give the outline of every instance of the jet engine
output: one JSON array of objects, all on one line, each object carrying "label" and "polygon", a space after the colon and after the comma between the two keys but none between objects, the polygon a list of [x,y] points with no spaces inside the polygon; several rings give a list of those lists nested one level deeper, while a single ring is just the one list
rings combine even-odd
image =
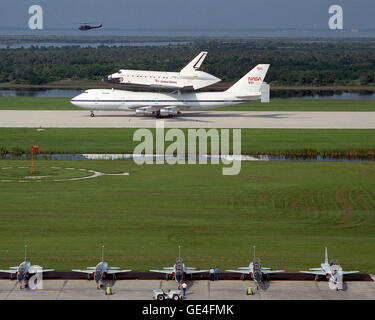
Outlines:
[{"label": "jet engine", "polygon": [[136,111],[136,116],[150,116],[154,114],[154,111],[153,107],[144,107],[140,108],[137,108]]},{"label": "jet engine", "polygon": [[160,116],[173,116],[178,114],[178,109],[174,107],[165,107],[167,108],[162,108],[159,110],[160,114]]}]

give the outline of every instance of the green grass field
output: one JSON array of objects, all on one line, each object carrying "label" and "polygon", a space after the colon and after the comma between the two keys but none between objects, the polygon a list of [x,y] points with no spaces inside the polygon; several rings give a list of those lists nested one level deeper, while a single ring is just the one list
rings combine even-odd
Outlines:
[{"label": "green grass field", "polygon": [[2,96],[0,99],[0,110],[78,110],[80,109],[70,103],[70,98],[64,98],[30,97],[26,97]]},{"label": "green grass field", "polygon": [[270,103],[265,104],[257,101],[231,106],[215,109],[221,111],[331,111],[329,112],[338,111],[375,111],[375,101],[371,100],[313,100],[271,99]]},{"label": "green grass field", "polygon": [[[213,110],[222,111],[375,111],[375,100],[302,100],[280,99],[272,99],[269,104],[263,104],[258,101],[220,108]],[[11,97],[5,96],[0,98],[0,110],[82,110],[70,103],[70,98],[56,98],[34,97]]]},{"label": "green grass field", "polygon": [[[100,245],[106,245],[106,259],[113,265],[140,271],[172,265],[177,252],[177,245],[182,245],[182,254],[187,265],[204,268],[217,264],[221,270],[247,265],[252,255],[251,247],[257,245],[257,253],[266,266],[296,271],[309,267],[318,267],[324,256],[324,246],[328,246],[330,257],[340,261],[344,269],[354,269],[363,272],[375,272],[374,248],[375,242],[375,163],[261,162],[243,163],[240,176],[221,176],[221,165],[148,165],[138,166],[129,161],[37,161],[36,166],[42,176],[44,166],[72,167],[93,169],[108,173],[130,172],[130,176],[106,176],[83,181],[30,183],[0,182],[0,269],[17,265],[23,258],[23,246],[28,243],[30,262],[62,271],[94,265],[100,258]],[[29,165],[24,161],[10,161],[0,160],[0,167]]]},{"label": "green grass field", "polygon": [[[282,153],[292,154],[298,152],[304,153],[309,151],[321,153],[346,152],[353,151],[360,153],[375,152],[375,130],[346,130],[330,129],[326,130],[310,129],[242,129],[241,134],[242,154],[270,153],[277,154]],[[133,135],[136,129],[47,129],[43,131],[25,128],[20,129],[0,128],[0,148],[9,152],[30,152],[30,147],[32,143],[38,144],[42,153],[132,153],[135,146],[140,142],[133,142]]]}]

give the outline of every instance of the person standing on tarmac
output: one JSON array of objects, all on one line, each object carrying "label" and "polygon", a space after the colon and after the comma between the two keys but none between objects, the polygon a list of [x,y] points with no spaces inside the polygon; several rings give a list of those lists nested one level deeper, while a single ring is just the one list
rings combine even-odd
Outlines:
[{"label": "person standing on tarmac", "polygon": [[215,281],[218,280],[219,280],[219,269],[216,265],[215,272]]},{"label": "person standing on tarmac", "polygon": [[183,296],[185,296],[186,295],[186,291],[187,285],[185,280],[182,285],[183,292]]},{"label": "person standing on tarmac", "polygon": [[209,271],[210,273],[210,280],[213,281],[214,281],[214,275],[215,271],[213,267],[210,267]]}]

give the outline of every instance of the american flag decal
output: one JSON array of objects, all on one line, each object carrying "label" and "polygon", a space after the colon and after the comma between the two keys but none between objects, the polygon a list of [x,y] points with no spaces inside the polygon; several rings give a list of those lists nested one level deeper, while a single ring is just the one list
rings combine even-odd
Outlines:
[{"label": "american flag decal", "polygon": [[257,70],[263,71],[263,68],[261,67],[257,67]]}]

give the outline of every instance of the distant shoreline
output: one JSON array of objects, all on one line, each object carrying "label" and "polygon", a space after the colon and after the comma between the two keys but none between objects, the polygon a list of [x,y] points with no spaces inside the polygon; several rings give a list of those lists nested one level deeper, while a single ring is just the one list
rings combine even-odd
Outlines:
[{"label": "distant shoreline", "polygon": [[370,42],[375,42],[375,37],[327,37],[293,37],[261,36],[202,36],[204,35],[187,36],[183,35],[179,36],[120,36],[116,35],[112,36],[106,35],[105,36],[84,34],[80,35],[28,35],[0,35],[0,44],[7,45],[15,44],[46,43],[77,43],[77,45],[81,43],[103,43],[103,45],[114,43],[150,42],[166,42],[170,41],[175,42],[216,41],[230,41],[234,42],[253,41],[272,41],[277,40],[299,42],[297,41],[328,42],[351,42],[355,41]]}]

